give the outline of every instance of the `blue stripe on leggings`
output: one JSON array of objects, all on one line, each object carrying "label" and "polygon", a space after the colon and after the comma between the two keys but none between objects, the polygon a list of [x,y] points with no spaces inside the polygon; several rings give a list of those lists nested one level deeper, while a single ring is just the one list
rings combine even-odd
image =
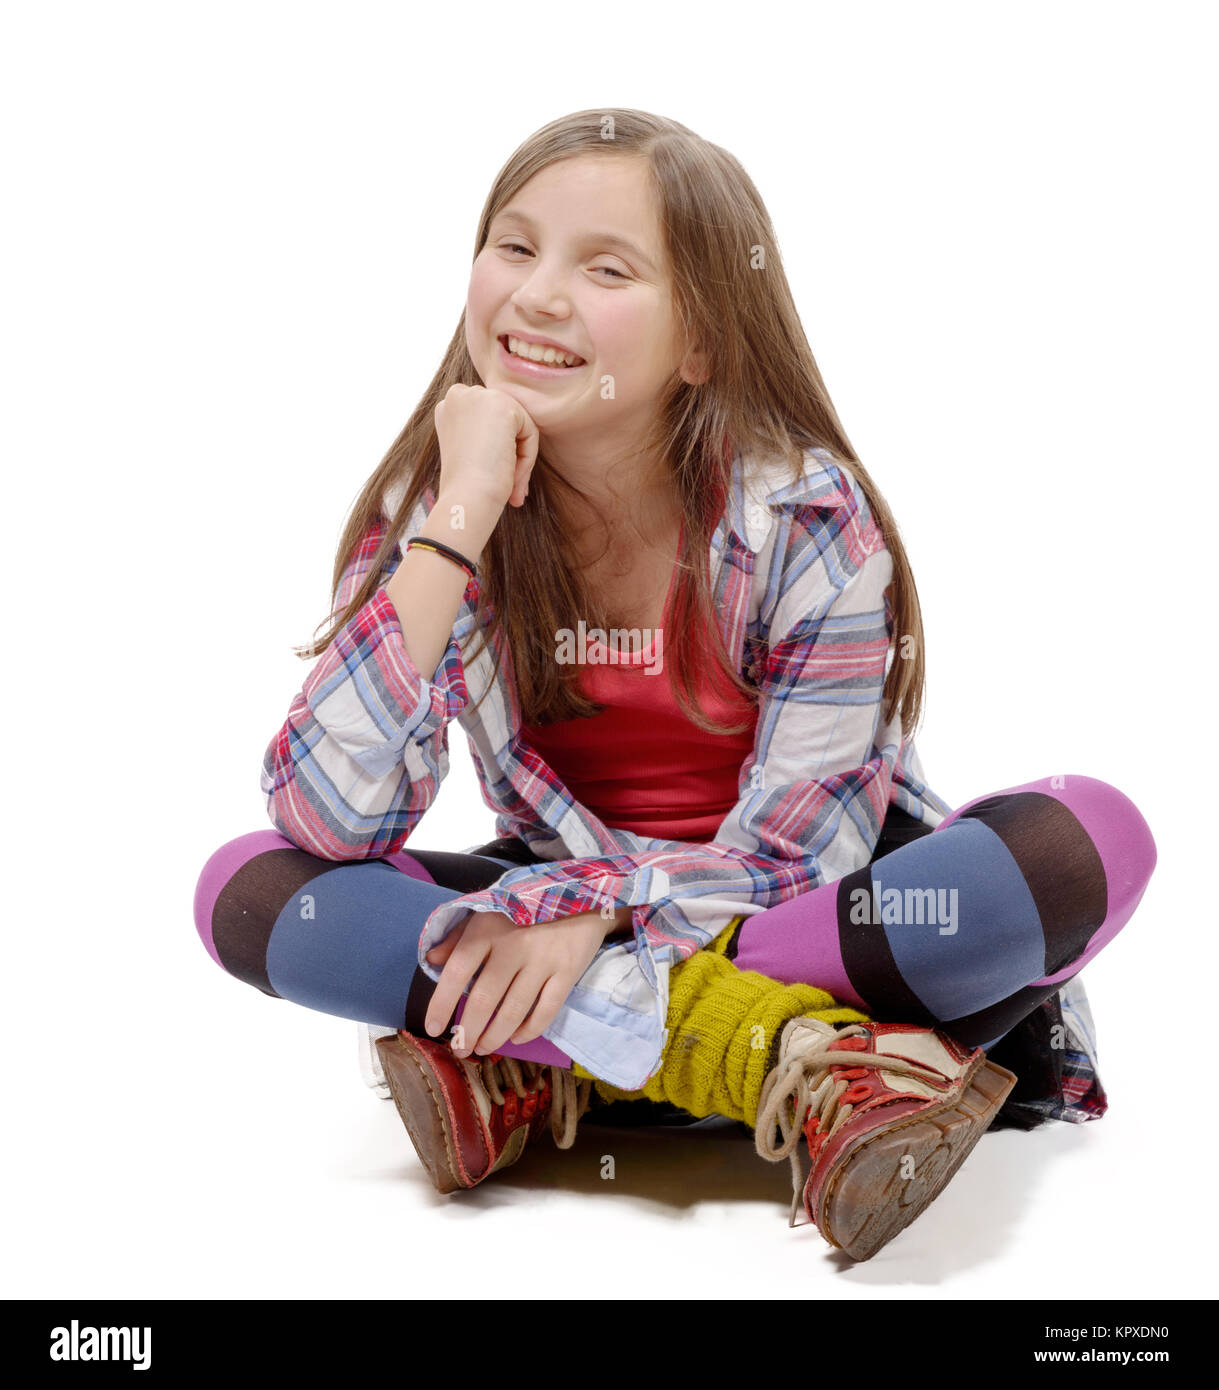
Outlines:
[{"label": "blue stripe on leggings", "polygon": [[[981,1010],[1012,993],[1013,979],[1036,980],[1044,971],[1045,948],[1041,921],[1033,898],[1018,865],[1000,838],[981,821],[961,819],[883,857],[871,866],[872,887],[883,911],[883,896],[892,888],[905,893],[906,888],[935,890],[936,922],[918,924],[915,920],[885,923],[883,930],[902,978],[937,1019],[956,1018]],[[940,934],[951,923],[939,917],[940,904],[951,909],[951,889],[957,889],[956,934]]]},{"label": "blue stripe on leggings", "polygon": [[386,1027],[402,1027],[407,997],[417,968],[417,947],[423,924],[436,906],[459,895],[456,891],[410,877],[379,860],[332,867],[306,883],[278,914],[267,949],[267,976],[280,996],[315,1010]]}]

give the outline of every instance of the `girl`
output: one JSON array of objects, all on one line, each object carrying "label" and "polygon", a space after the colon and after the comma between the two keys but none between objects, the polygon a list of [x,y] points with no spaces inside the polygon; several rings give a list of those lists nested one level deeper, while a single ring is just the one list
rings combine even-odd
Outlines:
[{"label": "girl", "polygon": [[[1078,972],[1132,915],[1157,859],[1145,820],[1121,791],[1088,776],[1045,777],[950,808],[926,784],[913,741],[925,677],[919,601],[895,520],[843,432],[801,328],[762,199],[735,158],[675,122],[634,110],[570,114],[532,135],[499,173],[481,216],[464,317],[423,400],[363,490],[339,544],[330,628],[304,655],[319,658],[266,752],[261,783],[274,827],[227,843],[206,863],[196,891],[195,924],[218,965],[269,994],[378,1027],[377,1054],[418,1154],[441,1191],[470,1186],[517,1160],[547,1125],[565,1147],[581,1115],[723,1116],[752,1128],[762,1157],[792,1160],[795,1196],[829,1242],[866,1259],[928,1206],[991,1123],[1098,1118],[1105,1110]],[[403,849],[448,772],[448,727],[461,722],[501,838],[464,854]],[[813,1165],[802,1184],[797,1146],[805,1138]]]}]

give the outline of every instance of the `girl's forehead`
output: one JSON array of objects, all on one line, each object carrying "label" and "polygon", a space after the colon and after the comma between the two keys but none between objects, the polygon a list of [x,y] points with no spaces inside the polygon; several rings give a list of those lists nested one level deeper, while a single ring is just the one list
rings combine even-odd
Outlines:
[{"label": "girl's forehead", "polygon": [[649,216],[653,214],[652,193],[647,162],[638,157],[609,154],[557,161],[536,172],[507,199],[504,210],[525,207],[527,211],[539,205],[585,209],[591,214],[615,212],[629,216]]}]

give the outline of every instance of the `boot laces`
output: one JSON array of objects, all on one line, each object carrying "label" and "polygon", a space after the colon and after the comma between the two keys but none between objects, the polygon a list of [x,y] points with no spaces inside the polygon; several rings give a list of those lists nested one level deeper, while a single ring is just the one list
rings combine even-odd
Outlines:
[{"label": "boot laces", "polygon": [[549,1115],[549,1125],[556,1146],[561,1149],[570,1148],[574,1143],[578,1121],[588,1109],[591,1100],[592,1080],[578,1079],[570,1069],[490,1053],[480,1059],[482,1080],[493,1105],[502,1105],[506,1098],[505,1092],[511,1088],[523,1100],[532,1092],[541,1092],[545,1087],[547,1070],[551,1075],[552,1100]]},{"label": "boot laces", "polygon": [[[805,1181],[797,1148],[809,1110],[817,1109],[817,1132],[830,1138],[846,1121],[856,1106],[839,1101],[851,1083],[830,1068],[875,1067],[895,1074],[914,1076],[939,1090],[948,1090],[952,1082],[937,1070],[912,1059],[866,1051],[829,1050],[832,1043],[847,1036],[868,1036],[868,1030],[859,1024],[839,1027],[832,1036],[804,1026],[815,1020],[796,1018],[786,1023],[780,1040],[779,1062],[767,1076],[760,1094],[754,1140],[759,1156],[775,1163],[790,1158],[793,1182],[793,1198],[788,1227],[794,1226]],[[776,1141],[776,1124],[781,1136]]]}]

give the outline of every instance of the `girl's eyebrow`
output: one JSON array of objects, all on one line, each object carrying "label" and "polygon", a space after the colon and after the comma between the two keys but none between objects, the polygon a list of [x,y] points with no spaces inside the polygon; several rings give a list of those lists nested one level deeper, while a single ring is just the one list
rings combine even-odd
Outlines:
[{"label": "girl's eyebrow", "polygon": [[[584,234],[582,241],[586,243],[593,243],[620,248],[632,255],[651,271],[656,272],[656,266],[636,244],[616,233],[605,231],[594,231]],[[537,226],[534,220],[522,211],[513,207],[506,207],[499,212],[494,221],[515,219],[529,230],[530,234],[536,234]]]}]

